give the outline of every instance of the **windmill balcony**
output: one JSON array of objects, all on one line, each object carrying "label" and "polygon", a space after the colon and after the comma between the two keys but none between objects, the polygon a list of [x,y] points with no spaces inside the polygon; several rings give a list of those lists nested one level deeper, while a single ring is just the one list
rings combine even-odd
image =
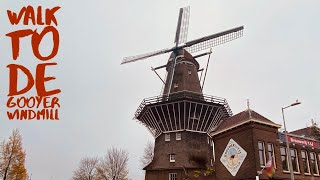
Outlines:
[{"label": "windmill balcony", "polygon": [[223,98],[196,93],[188,91],[179,91],[181,92],[172,93],[168,96],[157,96],[144,99],[136,111],[134,119],[136,119],[142,123],[151,132],[154,137],[157,137],[163,133],[167,132],[184,131],[182,130],[204,133],[208,133],[220,123],[222,119],[232,116],[232,113],[227,101]]}]

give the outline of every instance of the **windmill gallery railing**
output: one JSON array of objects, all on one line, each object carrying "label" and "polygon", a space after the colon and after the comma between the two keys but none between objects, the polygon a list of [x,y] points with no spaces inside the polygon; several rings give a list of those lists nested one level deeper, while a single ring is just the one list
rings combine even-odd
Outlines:
[{"label": "windmill gallery railing", "polygon": [[204,95],[200,93],[196,93],[187,91],[181,91],[179,92],[171,93],[170,95],[158,96],[144,99],[135,113],[135,117],[134,118],[144,125],[152,133],[154,137],[158,137],[160,134],[168,132],[183,131],[183,130],[196,132],[207,133],[211,131],[225,118],[232,116],[231,110],[226,100],[225,99],[213,96]]},{"label": "windmill gallery railing", "polygon": [[188,91],[180,91],[182,92],[171,93],[170,95],[156,96],[150,97],[143,100],[134,114],[136,116],[133,118],[138,118],[139,115],[146,105],[150,105],[152,104],[170,101],[177,100],[191,100],[202,101],[210,103],[216,103],[224,106],[224,107],[229,115],[230,116],[232,116],[232,113],[231,108],[230,108],[226,99],[220,97],[208,95],[197,93],[192,92]]},{"label": "windmill gallery railing", "polygon": [[154,104],[158,103],[162,103],[170,101],[186,100],[201,101],[209,103],[215,103],[223,106],[227,112],[228,116],[232,116],[232,112],[226,100],[226,99],[214,96],[197,93],[192,92],[188,91],[183,91],[179,92],[176,92],[169,95],[157,96],[146,98],[142,101],[135,113],[135,117],[133,118],[137,119],[142,111],[145,107],[145,106]]}]

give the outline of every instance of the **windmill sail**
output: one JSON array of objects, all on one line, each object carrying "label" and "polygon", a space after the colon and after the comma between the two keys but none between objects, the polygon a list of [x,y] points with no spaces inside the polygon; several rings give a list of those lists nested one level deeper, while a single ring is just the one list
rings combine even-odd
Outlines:
[{"label": "windmill sail", "polygon": [[186,47],[185,49],[189,52],[191,53],[207,49],[224,43],[231,41],[240,37],[243,35],[243,31],[244,27],[242,26],[240,27],[234,28],[226,31],[211,35],[207,36],[191,41],[187,42],[184,47]]},{"label": "windmill sail", "polygon": [[123,60],[121,64],[123,64],[133,62],[140,60],[141,60],[151,57],[167,53],[168,52],[172,51],[172,49],[163,49],[161,50],[152,52],[144,54],[133,56],[131,56],[123,58]]},{"label": "windmill sail", "polygon": [[180,8],[179,16],[178,21],[176,33],[175,40],[175,50],[177,51],[174,51],[172,59],[172,64],[170,67],[171,74],[169,78],[170,78],[168,82],[169,84],[169,89],[168,94],[170,94],[170,91],[173,79],[176,62],[177,55],[176,54],[178,49],[178,45],[183,42],[183,43],[186,41],[187,31],[189,19],[189,5],[188,7],[182,8]]},{"label": "windmill sail", "polygon": [[148,53],[134,56],[125,57],[121,64],[124,64],[141,60],[151,57],[167,53],[172,51],[172,53],[167,64],[165,65],[168,73],[165,80],[167,89],[163,91],[167,95],[171,94],[171,88],[175,74],[176,67],[176,63],[178,58],[184,58],[186,54],[191,56],[193,56],[189,54],[192,53],[210,48],[233,40],[238,38],[242,36],[244,27],[242,26],[218,33],[200,38],[187,42],[188,27],[189,23],[190,7],[183,7],[185,8],[180,8],[177,26],[174,41],[175,44],[174,47]]},{"label": "windmill sail", "polygon": [[178,45],[187,41],[188,27],[189,23],[190,7],[188,6],[189,7],[180,8],[179,16],[178,21],[177,27],[176,34],[174,42]]}]

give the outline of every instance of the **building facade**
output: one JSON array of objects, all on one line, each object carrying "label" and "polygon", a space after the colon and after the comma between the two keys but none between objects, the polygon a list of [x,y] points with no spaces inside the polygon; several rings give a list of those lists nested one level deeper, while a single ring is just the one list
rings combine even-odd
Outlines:
[{"label": "building facade", "polygon": [[[208,180],[269,179],[265,172],[269,162],[275,169],[272,179],[290,179],[289,161],[292,162],[295,179],[300,180],[309,180],[320,179],[319,173],[320,159],[319,142],[309,137],[303,130],[289,133],[289,142],[284,141],[283,134],[278,130],[281,126],[252,110],[248,109],[237,114],[233,115],[225,99],[203,94],[198,75],[199,65],[193,56],[186,51],[180,51],[171,56],[167,65],[168,77],[172,77],[172,83],[166,78],[163,95],[144,99],[135,113],[135,118],[145,126],[155,138],[154,156],[152,162],[144,168],[146,180]],[[287,159],[286,143],[290,143],[290,159]],[[173,57],[178,59],[174,68],[172,62]],[[173,67],[174,71],[170,71]]]},{"label": "building facade", "polygon": [[[289,162],[287,159],[286,143],[284,133],[277,131],[281,126],[275,123],[252,110],[248,109],[235,115],[225,119],[208,135],[206,134],[196,135],[191,132],[181,131],[177,132],[165,133],[156,138],[156,143],[154,160],[145,168],[147,180],[174,180],[197,179],[227,180],[250,179],[271,179],[266,174],[265,169],[268,162],[272,161],[275,172],[272,178],[273,179],[290,179]],[[319,142],[313,139],[295,131],[288,135],[290,150],[290,155],[294,173],[295,180],[311,180],[320,179],[320,150]],[[212,172],[208,172],[208,168],[213,168]],[[193,153],[191,157],[190,151]]]},{"label": "building facade", "polygon": [[[289,162],[287,158],[286,143],[284,133],[279,132],[280,125],[276,124],[252,110],[248,109],[223,121],[212,134],[211,133],[214,143],[214,152],[216,156],[214,164],[215,168],[215,179],[256,179],[258,175],[259,179],[269,179],[265,169],[268,162],[271,161],[275,170],[275,173],[272,178],[275,179],[290,179]],[[294,178],[298,180],[307,179],[320,179],[319,172],[320,157],[319,142],[302,134],[297,134],[301,131],[294,131],[288,135],[290,151],[290,160],[292,163],[294,174]],[[247,152],[247,156],[243,161],[237,173],[232,175],[230,168],[226,167],[221,160],[228,143],[232,139]],[[239,161],[236,157],[234,161]],[[236,163],[230,162],[231,165]],[[232,160],[233,158],[227,157]]]}]

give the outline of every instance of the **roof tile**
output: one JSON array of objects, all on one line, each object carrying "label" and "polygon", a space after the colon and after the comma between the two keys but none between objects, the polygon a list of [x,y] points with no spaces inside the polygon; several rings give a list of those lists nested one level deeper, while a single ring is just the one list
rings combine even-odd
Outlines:
[{"label": "roof tile", "polygon": [[280,125],[275,123],[272,121],[263,116],[256,112],[250,109],[245,110],[235,115],[228,118],[224,119],[212,133],[215,134],[222,132],[233,127],[236,127],[240,125],[251,121],[254,120],[261,122],[261,123],[273,125],[276,127],[280,127]]}]

